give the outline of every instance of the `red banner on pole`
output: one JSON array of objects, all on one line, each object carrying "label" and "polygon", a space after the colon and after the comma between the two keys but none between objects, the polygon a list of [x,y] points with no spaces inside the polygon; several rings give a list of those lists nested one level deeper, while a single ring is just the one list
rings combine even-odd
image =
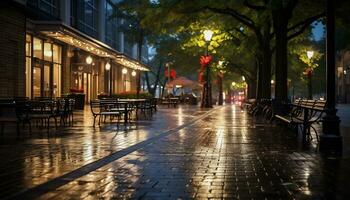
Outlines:
[{"label": "red banner on pole", "polygon": [[[175,79],[177,74],[176,75],[176,71],[172,69],[170,71],[170,78],[171,78]],[[169,77],[169,73],[167,68],[165,71],[165,77]]]}]

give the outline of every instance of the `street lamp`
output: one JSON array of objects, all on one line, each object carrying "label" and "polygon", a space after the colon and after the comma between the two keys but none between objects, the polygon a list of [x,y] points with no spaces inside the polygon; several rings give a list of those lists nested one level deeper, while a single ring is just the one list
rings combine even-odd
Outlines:
[{"label": "street lamp", "polygon": [[[206,81],[204,89],[205,91],[203,96],[204,100],[202,105],[201,106],[201,107],[210,108],[212,107],[211,92],[210,75],[209,76],[210,72],[209,63],[208,64],[206,67]],[[203,32],[205,43],[206,41],[206,50],[205,55],[207,56],[209,55],[208,48],[213,35],[213,31],[209,30],[204,30]]]},{"label": "street lamp", "polygon": [[168,83],[168,95],[170,95],[170,85],[169,84],[171,79],[170,74],[170,67],[172,63],[171,62],[167,62],[165,65],[167,69]]},{"label": "street lamp", "polygon": [[92,57],[89,55],[90,56],[86,57],[85,62],[86,60],[86,63],[90,65],[93,61]]},{"label": "street lamp", "polygon": [[307,51],[307,56],[310,60],[313,56],[314,54],[314,51]]},{"label": "street lamp", "polygon": [[126,68],[123,68],[122,71],[124,82],[124,93],[126,90],[126,75],[128,71]]},{"label": "street lamp", "polygon": [[343,83],[344,93],[344,101],[345,105],[347,102],[347,98],[348,94],[347,95],[348,91],[347,93],[348,89],[348,79],[347,81],[348,77],[348,72],[350,69],[350,67],[346,67],[348,68],[344,68],[343,72],[344,76],[343,75],[344,79]]},{"label": "street lamp", "polygon": [[[312,73],[313,71],[310,65],[308,71],[307,69],[306,75],[308,79],[308,99],[313,99],[312,94]],[[306,52],[307,54],[307,56],[311,63],[311,60],[314,55],[314,51],[310,51],[312,50]]]},{"label": "street lamp", "polygon": [[209,30],[204,30],[206,31],[203,31],[205,41],[208,42],[210,42],[212,38],[213,34],[213,31]]},{"label": "street lamp", "polygon": [[108,71],[109,75],[109,83],[108,81],[109,85],[108,88],[109,86],[109,96],[113,95],[112,94],[112,76],[111,69],[111,65],[108,61],[105,65],[105,70]]},{"label": "street lamp", "polygon": [[134,78],[136,75],[136,71],[134,69],[131,74]]}]

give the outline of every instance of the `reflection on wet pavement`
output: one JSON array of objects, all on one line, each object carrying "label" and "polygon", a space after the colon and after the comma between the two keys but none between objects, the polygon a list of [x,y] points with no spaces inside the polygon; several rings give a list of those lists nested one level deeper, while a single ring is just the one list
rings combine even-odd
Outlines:
[{"label": "reflection on wet pavement", "polygon": [[[94,134],[91,129],[84,131],[84,127],[78,132],[70,132],[68,136],[57,137],[50,145],[39,144],[45,140],[25,142],[37,148],[26,147],[21,158],[11,157],[20,164],[22,168],[17,166],[13,173],[12,180],[19,179],[17,183],[23,183],[22,188],[43,183],[54,176],[45,177],[46,174],[54,174],[58,176],[77,168],[72,166],[81,166],[108,155],[113,151],[124,149],[142,141],[151,141],[142,143],[138,148],[124,156],[107,163],[101,167],[75,179],[60,187],[55,187],[33,196],[42,199],[223,199],[347,199],[350,194],[347,188],[350,182],[348,175],[350,167],[350,157],[345,154],[342,158],[332,157],[322,157],[317,151],[315,142],[305,148],[294,134],[278,127],[255,120],[245,112],[234,106],[226,106],[216,109],[193,122],[154,140],[148,139],[156,135],[153,131],[172,129],[178,125],[187,123],[204,112],[192,113],[197,112],[195,108],[179,108],[175,110],[161,110],[155,117],[154,121],[163,120],[164,124],[155,124],[151,120],[146,126],[133,131],[115,136],[112,131],[107,129]],[[35,177],[36,174],[43,174],[39,177]],[[26,181],[20,182],[26,176]],[[34,185],[34,178],[38,179]]]},{"label": "reflection on wet pavement", "polygon": [[[38,185],[106,156],[112,153],[138,143],[147,139],[155,136],[166,130],[174,128],[189,120],[194,118],[193,114],[198,115],[205,113],[197,107],[189,107],[184,106],[176,109],[161,109],[149,120],[141,120],[136,124],[131,124],[125,132],[123,127],[118,130],[115,123],[108,124],[108,122],[99,128],[92,128],[92,116],[88,108],[83,112],[78,112],[75,116],[75,123],[73,127],[68,127],[62,128],[51,134],[48,140],[45,130],[41,132],[38,130],[30,137],[21,140],[11,137],[15,136],[15,132],[4,131],[8,134],[0,139],[0,154],[1,158],[0,169],[0,176],[1,180],[0,187],[0,197],[4,197],[15,193],[24,189]],[[181,113],[182,122],[179,122],[179,113]]]}]

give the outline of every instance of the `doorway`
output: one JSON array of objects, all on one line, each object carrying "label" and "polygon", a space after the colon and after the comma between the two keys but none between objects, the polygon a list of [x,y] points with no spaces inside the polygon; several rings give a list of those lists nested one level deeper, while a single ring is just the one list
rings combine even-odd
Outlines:
[{"label": "doorway", "polygon": [[89,103],[89,102],[91,98],[91,88],[92,90],[91,83],[91,74],[89,73],[83,73],[83,87],[85,95],[85,102],[88,103]]},{"label": "doorway", "polygon": [[39,60],[35,60],[33,66],[32,73],[32,96],[33,98],[38,97],[54,97],[52,98],[60,97],[61,93],[61,65],[55,64],[54,64],[50,62]]}]

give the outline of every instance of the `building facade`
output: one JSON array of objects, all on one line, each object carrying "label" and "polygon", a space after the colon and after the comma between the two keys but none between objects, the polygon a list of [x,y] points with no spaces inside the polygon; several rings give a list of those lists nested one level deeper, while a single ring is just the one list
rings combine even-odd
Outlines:
[{"label": "building facade", "polygon": [[149,69],[143,63],[147,61],[147,46],[142,44],[142,60],[137,60],[137,46],[134,41],[128,41],[126,35],[121,31],[120,27],[125,21],[116,17],[116,1],[108,0],[10,0],[2,2],[0,21],[3,28],[0,32],[0,97],[25,96],[32,98],[39,97],[59,97],[66,93],[77,92],[84,92],[87,101],[97,98],[99,94],[112,94],[132,91],[136,91],[139,81],[140,73]]}]

